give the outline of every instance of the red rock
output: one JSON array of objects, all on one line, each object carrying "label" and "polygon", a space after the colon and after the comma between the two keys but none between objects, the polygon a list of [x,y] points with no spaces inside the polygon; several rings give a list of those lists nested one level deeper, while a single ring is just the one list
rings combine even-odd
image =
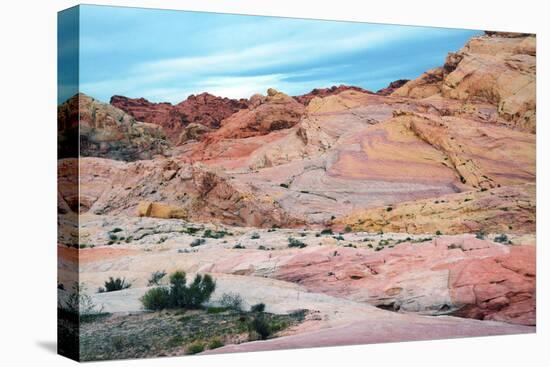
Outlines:
[{"label": "red rock", "polygon": [[410,79],[400,79],[392,82],[386,87],[377,91],[376,94],[385,96],[389,95],[399,88],[406,84],[409,80]]},{"label": "red rock", "polygon": [[186,126],[192,123],[204,125],[209,128],[218,128],[222,120],[230,116],[241,109],[247,108],[249,103],[247,99],[242,99],[238,100],[214,96],[208,93],[202,93],[198,95],[191,95],[185,100],[176,105],[168,103],[153,103],[143,98],[134,99],[121,96],[113,96],[110,101],[111,104],[127,112],[138,120],[156,124],[161,126],[170,140],[174,143],[178,143],[182,132]]},{"label": "red rock", "polygon": [[495,320],[524,325],[535,325],[536,304],[535,283],[535,248],[531,246],[509,246],[475,239],[472,235],[442,237],[422,243],[405,243],[377,252],[368,249],[338,248],[334,257],[334,248],[323,247],[297,253],[293,257],[282,259],[273,274],[274,278],[298,283],[312,292],[323,293],[393,309],[428,314],[451,314],[463,317],[487,320]]}]

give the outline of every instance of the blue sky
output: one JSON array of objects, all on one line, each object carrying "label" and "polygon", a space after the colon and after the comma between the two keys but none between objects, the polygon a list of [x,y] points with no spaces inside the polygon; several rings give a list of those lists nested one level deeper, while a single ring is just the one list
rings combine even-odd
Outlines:
[{"label": "blue sky", "polygon": [[460,49],[469,38],[482,32],[466,30],[266,17],[160,10],[95,6],[81,6],[79,35],[80,45],[80,91],[106,102],[115,94],[145,98],[157,102],[164,101],[178,103],[189,95],[204,92],[235,98],[246,98],[255,93],[265,93],[267,88],[273,87],[291,95],[306,93],[314,88],[343,84],[357,85],[372,90],[383,88],[391,81],[403,78],[414,78],[427,69],[442,65],[447,53]]}]

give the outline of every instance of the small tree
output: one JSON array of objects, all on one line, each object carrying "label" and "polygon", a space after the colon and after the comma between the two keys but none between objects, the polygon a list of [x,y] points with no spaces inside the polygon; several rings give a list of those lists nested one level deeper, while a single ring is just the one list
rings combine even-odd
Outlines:
[{"label": "small tree", "polygon": [[185,272],[179,271],[174,272],[176,273],[171,274],[170,279],[170,292],[171,306],[178,308],[184,308],[188,303],[188,294],[186,284],[186,276]]},{"label": "small tree", "polygon": [[192,282],[188,287],[186,284],[186,273],[181,271],[177,271],[170,276],[170,288],[158,287],[148,290],[141,299],[142,304],[146,309],[157,310],[167,308],[183,308],[192,309],[199,308],[210,299],[211,295],[214,291],[216,286],[215,282],[209,274],[203,275],[197,274]]},{"label": "small tree", "polygon": [[199,308],[202,304],[206,302],[210,299],[211,295],[215,289],[215,283],[211,276],[207,274],[203,276],[197,273],[194,280],[189,287],[187,291],[188,297],[187,304],[187,308]]}]

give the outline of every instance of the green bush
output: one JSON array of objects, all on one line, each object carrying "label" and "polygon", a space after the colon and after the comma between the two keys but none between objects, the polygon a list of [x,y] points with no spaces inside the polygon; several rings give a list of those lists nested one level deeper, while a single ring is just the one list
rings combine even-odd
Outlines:
[{"label": "green bush", "polygon": [[244,249],[247,248],[239,243],[235,245],[234,244],[233,249]]},{"label": "green bush", "polygon": [[225,345],[224,344],[219,338],[215,338],[211,340],[210,341],[208,345],[208,349],[216,349],[221,347]]},{"label": "green bush", "polygon": [[210,229],[206,229],[203,234],[203,237],[206,238],[212,238],[216,239],[223,238],[226,234],[227,236],[228,232],[221,230],[223,231],[215,231]]},{"label": "green bush", "polygon": [[218,314],[227,311],[227,308],[225,307],[208,307],[207,309],[207,313],[210,314]]},{"label": "green bush", "polygon": [[200,342],[195,342],[185,347],[185,353],[190,355],[200,353],[204,351],[205,347],[204,343]]},{"label": "green bush", "polygon": [[486,234],[485,231],[481,230],[480,230],[476,232],[475,237],[478,239],[483,239],[481,240],[485,239]]},{"label": "green bush", "polygon": [[100,292],[98,293],[117,291],[125,289],[130,288],[132,284],[126,281],[125,278],[118,278],[114,279],[113,277],[109,277],[109,280],[104,282],[104,287],[100,287],[98,291]]},{"label": "green bush", "polygon": [[351,225],[350,227],[349,225],[345,227],[344,231],[347,233],[352,232],[352,230]]},{"label": "green bush", "polygon": [[197,274],[194,280],[188,288],[188,292],[187,303],[183,308],[200,308],[203,303],[207,302],[210,298],[215,289],[216,284],[211,276],[207,274],[203,276],[204,275]]},{"label": "green bush", "polygon": [[249,324],[249,335],[250,339],[256,339],[255,334],[261,339],[264,340],[270,336],[272,332],[270,324],[263,315],[264,314],[259,314],[253,318],[253,319]]},{"label": "green bush", "polygon": [[259,239],[260,237],[260,235],[259,234],[255,232],[255,234],[254,232],[251,236],[251,239]]},{"label": "green bush", "polygon": [[169,289],[162,287],[159,287],[148,290],[140,299],[145,308],[151,310],[161,310],[170,307],[171,302]]},{"label": "green bush", "polygon": [[199,308],[210,299],[211,294],[214,292],[216,284],[212,277],[208,274],[204,275],[197,274],[191,284],[187,287],[186,280],[186,272],[178,271],[170,275],[170,288],[159,287],[149,290],[141,299],[142,303],[146,309],[155,310],[166,308],[177,308],[194,309]]},{"label": "green bush", "polygon": [[328,228],[324,229],[319,233],[322,235],[332,235],[333,233],[332,229]]},{"label": "green bush", "polygon": [[252,306],[251,307],[250,311],[253,312],[260,312],[260,313],[265,311],[265,304],[263,303],[259,303]]},{"label": "green bush", "polygon": [[511,242],[508,238],[506,234],[500,234],[494,238],[494,242],[506,244],[511,244]]},{"label": "green bush", "polygon": [[442,232],[439,230],[437,230],[435,234],[438,236],[442,235]]},{"label": "green bush", "polygon": [[288,240],[288,247],[291,248],[303,248],[307,246],[306,244],[299,240],[292,237],[289,237]]}]

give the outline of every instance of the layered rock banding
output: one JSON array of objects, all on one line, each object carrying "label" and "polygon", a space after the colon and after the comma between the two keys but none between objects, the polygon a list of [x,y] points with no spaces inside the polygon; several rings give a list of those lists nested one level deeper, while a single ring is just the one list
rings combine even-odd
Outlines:
[{"label": "layered rock banding", "polygon": [[[412,80],[398,80],[376,93],[349,85],[316,90],[294,98],[274,89],[238,101],[203,93],[176,105],[114,96],[108,106],[83,95],[60,107],[61,135],[79,129],[70,105],[80,104],[81,149],[79,191],[71,190],[75,160],[60,160],[59,212],[62,218],[81,213],[84,238],[96,247],[83,249],[82,279],[97,287],[106,278],[105,269],[136,279],[136,290],[98,297],[116,312],[137,312],[137,301],[146,288],[146,277],[158,268],[215,274],[223,291],[240,291],[249,303],[265,302],[270,310],[282,313],[305,307],[313,315],[279,342],[266,342],[268,346],[286,345],[284,339],[306,346],[309,335],[314,345],[350,342],[345,333],[357,332],[364,341],[411,340],[428,334],[433,337],[531,332],[536,324],[535,257],[536,205],[536,171],[535,36],[491,32],[471,39],[459,52],[449,54],[444,64]],[[395,325],[396,334],[362,335],[353,325],[367,325],[381,330],[388,324]],[[121,228],[125,239],[111,244],[108,235],[113,228]],[[118,297],[130,298],[127,310]],[[189,245],[198,237],[205,241],[197,246]],[[257,348],[252,343],[241,346],[245,350]]]},{"label": "layered rock banding", "polygon": [[535,91],[536,75],[536,40],[534,35],[526,34],[515,34],[490,32],[484,36],[475,37],[456,53],[449,53],[444,66],[428,71],[418,78],[407,83],[392,93],[392,95],[403,96],[414,98],[431,98],[439,96],[446,98],[462,100],[482,100],[498,106],[498,115],[504,119],[509,125],[530,132],[534,132],[536,128],[536,95]]}]

